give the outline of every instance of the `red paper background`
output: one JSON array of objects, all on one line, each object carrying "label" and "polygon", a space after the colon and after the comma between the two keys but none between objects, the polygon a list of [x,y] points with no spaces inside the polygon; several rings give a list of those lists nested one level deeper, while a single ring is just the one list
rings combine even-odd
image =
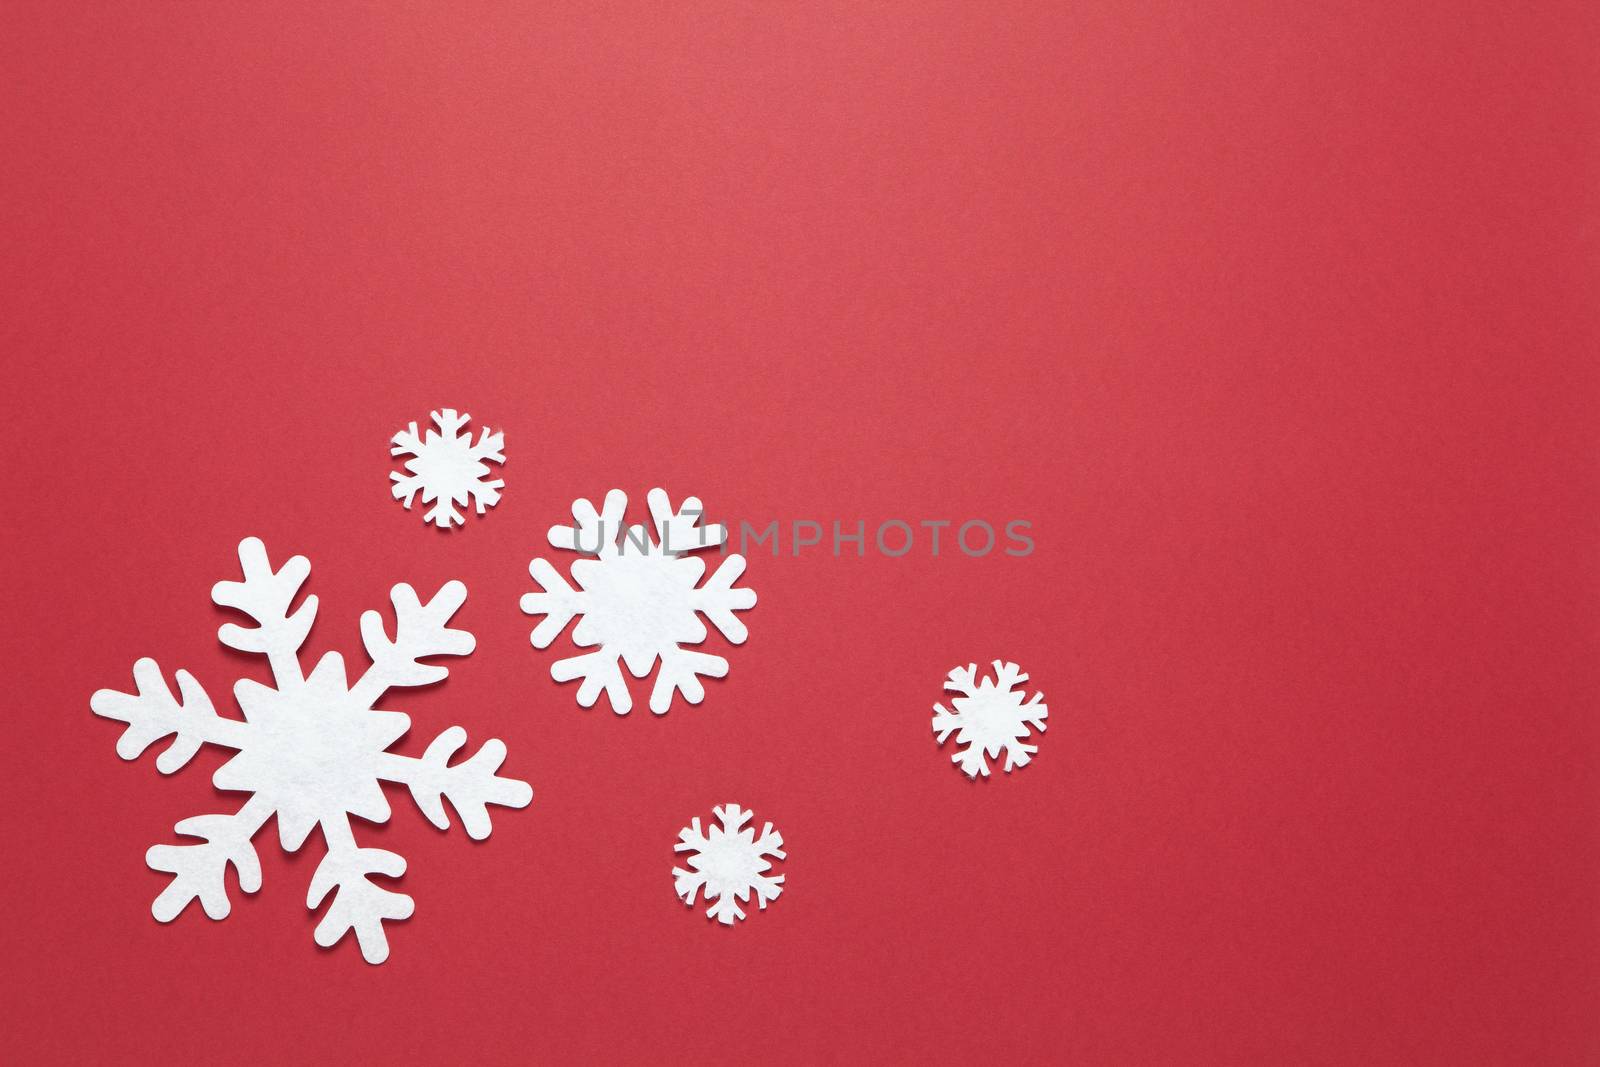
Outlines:
[{"label": "red paper background", "polygon": [[[1152,5],[391,5],[9,4],[0,20],[0,301],[12,443],[6,450],[5,957],[0,1028],[12,1062],[140,1060],[1019,1060],[1096,1062],[1575,1062],[1600,1058],[1597,397],[1598,17],[1588,4]],[[465,579],[478,648],[443,685],[389,701],[415,718],[409,752],[451,723],[503,740],[537,796],[481,845],[430,828],[399,793],[393,821],[357,835],[407,856],[416,918],[391,928],[391,962],[367,967],[351,941],[319,951],[303,901],[320,842],[289,858],[261,834],[265,887],[222,923],[148,916],[163,881],[142,859],[179,819],[236,803],[211,789],[212,749],[172,779],[113,755],[118,726],[88,713],[95,688],[128,688],[139,655],[193,670],[220,703],[261,665],[220,648],[208,592],[252,533],[279,559],[305,552],[322,608],[311,646],[358,656],[357,618],[395,583]],[[1032,557],[752,558],[751,637],[701,708],[584,712],[527,642],[526,565],[574,497],[658,485],[749,520],[1031,519]],[[387,436],[443,404],[507,431],[507,492],[496,511],[441,536],[387,497]],[[933,745],[928,718],[949,667],[1002,656],[1023,663],[1052,709],[1037,761],[1011,777],[970,785]],[[777,823],[791,848],[786,895],[731,931],[680,905],[669,880],[676,828],[730,799]]]}]

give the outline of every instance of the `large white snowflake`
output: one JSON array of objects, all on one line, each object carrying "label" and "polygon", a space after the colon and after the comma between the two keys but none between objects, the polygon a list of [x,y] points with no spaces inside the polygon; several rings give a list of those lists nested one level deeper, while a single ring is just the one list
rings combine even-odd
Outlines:
[{"label": "large white snowflake", "polygon": [[1043,733],[1048,710],[1039,692],[1024,704],[1026,691],[1019,687],[1029,679],[1016,664],[993,660],[994,676],[976,681],[976,664],[951,670],[944,689],[962,694],[952,699],[953,711],[935,703],[932,727],[941,746],[954,730],[959,751],[951,757],[969,777],[990,776],[987,758],[995,758],[1004,750],[1006,772],[1026,765],[1038,748],[1024,743],[1030,725]]},{"label": "large white snowflake", "polygon": [[767,822],[758,839],[753,828],[744,825],[752,819],[752,812],[732,803],[712,809],[720,825],[705,832],[698,817],[680,832],[674,852],[693,852],[688,861],[690,869],[673,868],[676,894],[692,907],[700,890],[707,902],[713,902],[706,914],[726,926],[746,916],[738,905],[747,901],[753,891],[762,910],[781,893],[785,875],[768,876],[772,859],[786,859],[781,835]]},{"label": "large white snowflake", "polygon": [[483,429],[475,444],[470,431],[459,433],[471,417],[448,408],[430,413],[436,427],[419,436],[416,421],[392,438],[391,456],[410,456],[403,465],[407,473],[391,472],[392,493],[409,510],[419,490],[424,504],[436,503],[423,519],[443,528],[466,521],[457,507],[471,502],[479,515],[499,501],[504,480],[489,480],[489,462],[504,463],[504,434]]},{"label": "large white snowflake", "polygon": [[443,801],[448,798],[471,838],[481,841],[492,831],[487,805],[526,807],[533,794],[527,783],[495,775],[507,752],[500,740],[490,740],[473,756],[451,766],[450,759],[467,741],[459,725],[443,731],[418,758],[386,752],[411,726],[407,714],[374,708],[388,688],[431,684],[446,677],[446,667],[423,662],[425,657],[468,654],[476,645],[472,634],[446,627],[467,596],[463,583],[450,581],[427,603],[420,603],[411,585],[395,584],[390,593],[397,617],[392,641],[379,611],[364,612],[359,630],[372,665],[351,685],[341,655],[330,651],[305,675],[298,656],[317,611],[315,595],[290,611],[311,566],[299,555],[274,572],[261,540],[249,537],[238,546],[244,581],[216,583],[211,599],[254,620],[256,625],[223,624],[218,639],[230,648],[267,657],[274,685],[240,679],[233,689],[244,720],[219,716],[200,683],[184,669],[175,671],[180,696],[175,700],[156,663],[147,657],[134,664],[135,694],[100,689],[90,700],[95,714],[129,724],[116,745],[119,756],[130,761],[169,734],[173,739],[155,763],[164,775],[180,769],[206,742],[237,751],[212,777],[216,788],[252,794],[237,812],[186,818],[175,831],[202,844],[154,846],[147,852],[146,863],[175,877],[151,906],[156,920],[170,922],[195,898],[211,919],[223,919],[231,910],[224,876],[231,863],[245,893],[260,889],[261,871],[251,837],[276,813],[281,845],[292,853],[320,826],[327,850],[311,881],[306,905],[314,910],[332,892],[333,902],[315,930],[315,943],[327,947],[354,930],[365,960],[380,964],[389,954],[383,922],[411,916],[413,899],[370,881],[372,874],[398,878],[407,867],[402,857],[386,850],[356,847],[349,816],[386,823],[391,811],[379,780],[406,784],[418,808],[440,830],[450,825]]},{"label": "large white snowflake", "polygon": [[534,647],[547,648],[575,615],[581,617],[572,634],[574,645],[597,650],[554,662],[550,675],[559,682],[583,678],[576,698],[582,707],[592,707],[604,690],[615,713],[628,714],[633,704],[620,664],[636,678],[645,678],[658,658],[661,664],[648,705],[654,713],[665,714],[678,691],[693,705],[705,697],[699,677],[725,677],[729,667],[725,658],[680,647],[702,642],[709,632],[698,616],[703,613],[731,643],[744,642],[748,630],[733,613],[755,605],[755,591],[733,586],[746,567],[742,555],[728,555],[703,586],[696,586],[707,568],[703,559],[693,553],[720,546],[728,535],[723,525],[700,526],[701,502],[690,496],[675,513],[666,493],[657,487],[646,496],[655,531],[653,538],[643,525],[622,527],[628,497],[622,490],[609,491],[599,514],[588,499],[577,499],[572,508],[575,526],[552,526],[547,535],[552,546],[593,556],[571,563],[572,586],[543,558],[532,559],[529,572],[544,592],[523,595],[520,608],[527,614],[546,616],[530,634]]}]

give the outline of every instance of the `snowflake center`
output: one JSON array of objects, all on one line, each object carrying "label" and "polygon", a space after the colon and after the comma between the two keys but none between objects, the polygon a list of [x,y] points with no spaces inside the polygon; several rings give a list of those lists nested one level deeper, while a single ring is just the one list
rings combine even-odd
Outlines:
[{"label": "snowflake center", "polygon": [[219,788],[252,791],[269,800],[278,814],[280,832],[286,846],[293,850],[316,823],[350,815],[383,822],[390,812],[375,773],[380,755],[409,728],[409,718],[401,713],[377,711],[364,707],[331,672],[277,690],[255,685],[241,686],[236,692],[252,730],[238,752],[213,778]]},{"label": "snowflake center", "polygon": [[719,892],[748,885],[769,865],[756,854],[753,845],[733,835],[724,835],[710,840],[704,845],[692,865],[706,876],[708,886]]},{"label": "snowflake center", "polygon": [[343,708],[310,702],[283,704],[282,713],[268,717],[248,740],[243,751],[272,766],[280,784],[294,794],[327,789],[327,783],[338,783],[333,792],[344,794],[350,786],[371,779],[370,760],[386,746],[376,744],[359,722],[363,713],[353,713]]},{"label": "snowflake center", "polygon": [[979,694],[969,698],[956,698],[953,702],[962,718],[961,740],[978,745],[991,752],[1026,735],[1027,731],[1021,716],[1024,694],[1017,691],[996,689],[989,681],[982,683]]},{"label": "snowflake center", "polygon": [[583,625],[628,661],[630,667],[647,666],[661,649],[681,643],[694,643],[704,638],[704,630],[688,597],[704,570],[704,563],[691,557],[677,557],[630,547],[621,554],[602,560],[578,560],[572,567],[573,576],[587,593],[591,604]]},{"label": "snowflake center", "polygon": [[423,485],[445,487],[462,486],[473,482],[488,472],[487,466],[475,455],[469,438],[436,438],[430,440],[422,451],[406,463],[407,469],[422,479]]}]

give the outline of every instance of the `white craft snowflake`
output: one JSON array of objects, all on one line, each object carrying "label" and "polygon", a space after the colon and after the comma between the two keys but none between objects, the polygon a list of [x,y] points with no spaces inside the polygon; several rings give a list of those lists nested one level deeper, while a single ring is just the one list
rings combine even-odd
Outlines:
[{"label": "white craft snowflake", "polygon": [[935,703],[932,727],[941,746],[954,730],[959,751],[951,757],[969,777],[990,776],[987,758],[995,758],[1004,750],[1006,772],[1026,765],[1038,748],[1022,742],[1029,734],[1029,724],[1042,733],[1046,728],[1047,708],[1038,692],[1024,704],[1025,690],[1019,687],[1029,679],[1016,664],[993,661],[994,677],[976,681],[976,664],[951,670],[944,689],[962,694],[952,699],[953,711]]},{"label": "white craft snowflake", "polygon": [[732,803],[712,809],[720,825],[704,832],[698,816],[681,832],[673,851],[693,853],[687,861],[691,870],[673,868],[676,893],[689,906],[695,905],[697,893],[703,891],[705,900],[713,904],[705,914],[727,926],[746,916],[738,905],[747,901],[753,892],[762,911],[781,894],[784,875],[768,876],[772,859],[786,859],[781,835],[767,822],[758,839],[753,828],[744,825],[752,819],[752,812]]},{"label": "white craft snowflake", "polygon": [[739,645],[747,638],[747,629],[734,613],[755,605],[755,591],[733,586],[746,567],[742,555],[728,555],[703,586],[696,586],[706,569],[705,561],[692,553],[722,545],[728,534],[723,525],[700,526],[701,502],[690,496],[675,513],[666,493],[657,487],[646,496],[656,536],[652,537],[643,525],[622,527],[628,496],[619,489],[607,494],[600,514],[588,499],[577,499],[572,508],[575,526],[554,526],[547,532],[550,545],[594,557],[574,561],[570,568],[576,589],[545,559],[532,559],[529,572],[544,592],[523,595],[520,608],[527,614],[546,616],[530,634],[534,647],[547,648],[575,616],[582,616],[572,633],[574,645],[597,650],[554,662],[550,675],[559,682],[583,678],[576,698],[582,707],[592,707],[604,690],[616,715],[629,713],[633,702],[620,667],[624,663],[635,678],[645,678],[658,658],[661,664],[648,706],[656,715],[666,713],[678,691],[693,705],[705,697],[699,677],[724,677],[729,669],[726,658],[681,647],[702,642],[709,632],[698,616],[703,613],[729,641]]},{"label": "white craft snowflake", "polygon": [[157,769],[167,775],[184,766],[206,742],[237,751],[212,777],[218,789],[252,794],[237,812],[184,819],[175,831],[202,844],[154,846],[146,853],[148,867],[175,875],[150,909],[157,921],[170,922],[195,898],[214,921],[229,915],[225,868],[235,866],[241,889],[252,894],[261,887],[261,870],[251,838],[275,813],[282,847],[293,853],[319,825],[328,850],[312,878],[306,906],[314,910],[333,891],[333,902],[315,930],[315,943],[327,947],[354,930],[365,960],[379,964],[389,955],[383,921],[409,918],[414,901],[369,880],[371,874],[398,878],[407,867],[402,857],[386,850],[356,847],[349,816],[386,823],[391,810],[379,781],[405,783],[420,811],[440,830],[450,825],[443,801],[448,799],[472,840],[486,839],[492,829],[487,804],[524,808],[533,796],[527,783],[495,775],[507,753],[500,740],[488,740],[474,756],[452,765],[450,759],[466,742],[466,731],[455,725],[441,733],[418,759],[386,751],[410,728],[409,715],[374,708],[389,688],[427,685],[444,679],[447,669],[424,658],[471,653],[476,641],[470,633],[446,627],[467,596],[463,583],[450,581],[426,604],[404,583],[390,590],[396,616],[394,640],[389,638],[379,611],[364,612],[359,630],[372,664],[352,686],[339,653],[326,653],[306,675],[298,656],[318,609],[315,595],[290,610],[311,566],[299,555],[274,572],[261,540],[249,537],[238,546],[244,581],[216,583],[211,599],[256,621],[255,627],[226,623],[217,632],[223,645],[267,657],[274,685],[241,679],[233,689],[244,720],[219,716],[200,683],[184,669],[175,671],[180,696],[175,700],[155,661],[144,657],[134,665],[135,694],[100,689],[90,700],[94,714],[129,724],[116,745],[119,756],[129,761],[169,734],[174,740],[156,759]]},{"label": "white craft snowflake", "polygon": [[489,480],[489,463],[504,463],[504,434],[483,429],[475,444],[470,431],[459,433],[471,417],[448,408],[430,413],[436,427],[419,436],[416,421],[392,438],[391,456],[410,456],[403,464],[407,473],[391,472],[393,494],[408,510],[420,490],[423,503],[436,505],[424,515],[424,520],[443,528],[466,522],[457,507],[471,502],[479,515],[499,501],[504,480]]}]

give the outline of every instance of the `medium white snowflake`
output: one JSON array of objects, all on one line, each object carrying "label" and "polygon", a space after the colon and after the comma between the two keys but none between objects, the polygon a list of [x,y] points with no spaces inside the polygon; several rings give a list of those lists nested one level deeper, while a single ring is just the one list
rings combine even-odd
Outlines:
[{"label": "medium white snowflake", "polygon": [[1005,772],[1026,765],[1038,748],[1024,743],[1030,724],[1042,733],[1046,728],[1047,707],[1038,692],[1025,704],[1026,691],[1019,687],[1029,679],[1016,664],[993,661],[994,677],[976,681],[976,664],[955,668],[950,673],[944,689],[962,694],[951,701],[955,711],[948,710],[941,704],[935,704],[932,727],[941,746],[954,730],[959,751],[951,757],[969,777],[990,776],[987,759],[1006,753]]},{"label": "medium white snowflake", "polygon": [[695,853],[687,860],[691,870],[673,869],[676,893],[689,906],[695,905],[697,893],[703,890],[706,902],[714,902],[705,914],[728,926],[746,915],[739,907],[753,892],[762,911],[781,894],[784,875],[766,876],[772,865],[770,859],[786,859],[782,838],[768,821],[757,839],[753,827],[745,827],[754,814],[732,803],[712,809],[720,825],[704,833],[698,816],[681,832],[673,851]]},{"label": "medium white snowflake", "polygon": [[445,529],[454,524],[464,524],[464,516],[456,507],[471,502],[479,515],[499,501],[504,480],[488,480],[489,462],[504,463],[504,433],[491,433],[486,426],[475,444],[470,432],[458,433],[471,417],[448,408],[430,413],[437,430],[430,429],[420,437],[416,421],[392,438],[391,456],[412,456],[403,463],[407,474],[391,472],[393,494],[409,510],[419,490],[424,504],[436,503],[423,519]]},{"label": "medium white snowflake", "polygon": [[391,811],[379,780],[405,784],[421,812],[440,830],[450,825],[443,801],[448,798],[472,840],[490,835],[489,804],[524,808],[533,795],[527,783],[495,775],[507,753],[501,741],[491,739],[469,758],[451,766],[450,759],[467,741],[459,725],[443,731],[418,758],[386,752],[411,726],[408,715],[373,707],[390,687],[428,685],[446,677],[446,667],[423,662],[425,657],[468,654],[476,645],[472,634],[446,627],[467,596],[463,583],[450,581],[426,604],[404,583],[390,590],[396,616],[394,640],[389,638],[379,611],[364,612],[359,630],[372,665],[351,685],[341,655],[330,651],[305,675],[298,655],[318,609],[315,595],[289,610],[311,569],[305,557],[296,555],[275,573],[260,539],[248,538],[238,546],[244,581],[216,583],[211,599],[256,621],[255,627],[226,623],[217,632],[223,645],[267,657],[274,685],[241,679],[233,688],[244,720],[219,716],[200,683],[184,669],[175,672],[180,697],[175,700],[155,661],[145,657],[134,664],[135,694],[100,689],[90,700],[94,714],[129,724],[116,745],[119,756],[130,761],[163,737],[174,737],[155,763],[164,775],[180,769],[206,742],[237,751],[212,777],[217,789],[252,793],[237,813],[197,816],[176,824],[178,835],[200,839],[201,845],[157,845],[146,853],[149,867],[175,876],[150,909],[157,921],[170,922],[195,898],[214,921],[229,915],[225,868],[233,864],[245,893],[260,889],[261,871],[251,837],[276,813],[280,842],[292,853],[320,826],[327,850],[311,881],[306,905],[313,910],[333,891],[333,902],[315,930],[315,943],[330,947],[353,929],[366,961],[380,964],[389,954],[383,922],[411,916],[413,899],[369,881],[370,875],[400,876],[407,865],[395,852],[356,846],[349,816],[386,823]]},{"label": "medium white snowflake", "polygon": [[678,691],[693,705],[705,697],[699,677],[725,677],[729,667],[725,658],[680,647],[702,642],[709,632],[698,616],[703,613],[731,643],[744,642],[748,630],[734,614],[756,604],[755,591],[733,586],[746,567],[742,555],[728,555],[703,586],[696,586],[707,568],[703,558],[690,554],[722,545],[728,534],[723,525],[700,526],[701,502],[692,496],[674,513],[667,494],[657,487],[646,495],[656,535],[653,539],[644,526],[622,527],[628,497],[621,489],[608,492],[600,514],[588,499],[577,499],[572,508],[575,526],[554,526],[547,532],[550,545],[594,557],[574,561],[570,570],[576,589],[544,558],[532,559],[529,572],[544,592],[523,595],[520,608],[527,614],[546,616],[530,634],[534,647],[547,648],[575,615],[582,616],[572,633],[574,645],[597,650],[554,662],[550,675],[559,682],[583,678],[576,698],[582,707],[592,707],[604,690],[615,713],[628,714],[633,704],[620,665],[625,663],[633,677],[645,678],[658,658],[661,664],[648,706],[656,715],[666,713]]}]

